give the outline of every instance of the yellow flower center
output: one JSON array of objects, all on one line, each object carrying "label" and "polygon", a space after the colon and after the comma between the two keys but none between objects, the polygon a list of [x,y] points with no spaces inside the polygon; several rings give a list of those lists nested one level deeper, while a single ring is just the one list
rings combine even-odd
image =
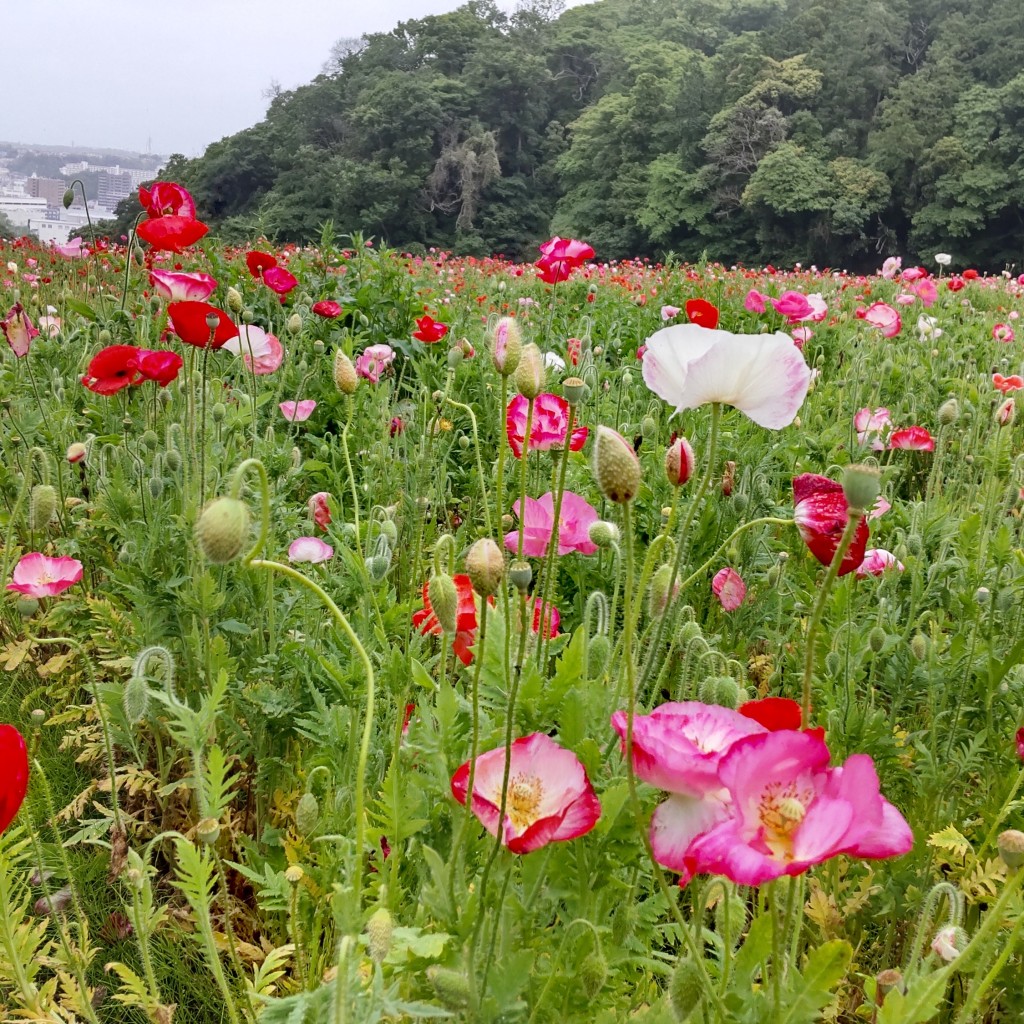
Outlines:
[{"label": "yellow flower center", "polygon": [[795,831],[806,816],[808,806],[813,798],[813,792],[801,790],[796,782],[784,784],[774,782],[767,785],[761,795],[758,807],[758,818],[764,830],[763,839],[775,857],[788,861],[793,861],[793,839]]},{"label": "yellow flower center", "polygon": [[506,815],[518,832],[523,832],[537,820],[542,797],[542,785],[540,779],[535,776],[516,775],[510,779],[506,803]]}]

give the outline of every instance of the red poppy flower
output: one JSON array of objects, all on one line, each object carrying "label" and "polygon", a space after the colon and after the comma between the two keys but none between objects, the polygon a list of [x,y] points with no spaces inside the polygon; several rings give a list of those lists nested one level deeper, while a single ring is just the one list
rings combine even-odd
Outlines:
[{"label": "red poppy flower", "polygon": [[322,300],[313,304],[312,311],[315,314],[328,319],[333,319],[339,317],[343,311],[340,304],[332,300]]},{"label": "red poppy flower", "polygon": [[[453,577],[458,597],[456,620],[456,635],[453,645],[454,652],[464,664],[468,665],[472,660],[472,649],[477,628],[477,618],[475,598],[469,577],[464,574],[458,574]],[[432,608],[428,592],[429,583],[424,583],[422,593],[424,608],[413,615],[412,624],[424,635],[441,635],[443,631],[440,623]]]},{"label": "red poppy flower", "polygon": [[711,303],[706,300],[698,298],[689,300],[685,304],[686,313],[690,322],[709,329],[713,329],[717,327],[719,320],[719,310]]},{"label": "red poppy flower", "polygon": [[[838,547],[849,518],[847,501],[840,483],[816,474],[803,474],[793,479],[794,507],[794,521],[802,538],[813,555],[824,565],[830,565]],[[839,567],[838,574],[843,575],[856,569],[864,559],[869,532],[866,519],[862,518],[853,539]]]},{"label": "red poppy flower", "polygon": [[263,281],[270,289],[280,295],[284,295],[296,287],[298,283],[297,278],[287,270],[279,266],[273,266],[263,271]]},{"label": "red poppy flower", "polygon": [[761,699],[748,701],[739,706],[738,710],[741,715],[759,723],[770,731],[787,730],[796,730],[800,728],[802,716],[799,703],[792,699],[777,697],[768,697]]},{"label": "red poppy flower", "polygon": [[1024,727],[1017,729],[1015,737],[1016,750],[1019,759],[1024,763]]},{"label": "red poppy flower", "polygon": [[277,266],[277,260],[273,255],[259,251],[251,251],[246,254],[245,260],[251,276],[255,278],[260,278],[266,270]]},{"label": "red poppy flower", "polygon": [[[168,304],[167,309],[173,330],[183,342],[198,347],[208,347],[219,348],[229,340],[239,334],[238,328],[231,320],[227,313],[207,303],[195,301],[185,301]],[[217,316],[218,322],[211,341],[211,329],[207,323],[207,318],[211,314]]]},{"label": "red poppy flower", "polygon": [[108,396],[115,394],[124,388],[137,382],[139,378],[138,359],[139,350],[135,346],[115,345],[104,348],[92,358],[81,380],[82,384],[97,394]]},{"label": "red poppy flower", "polygon": [[1019,375],[1013,375],[1006,377],[996,372],[993,376],[993,385],[996,389],[1005,394],[1011,391],[1024,389],[1024,379]]},{"label": "red poppy flower", "polygon": [[175,216],[163,216],[142,221],[136,229],[137,235],[149,244],[154,250],[180,252],[200,240],[208,231],[208,226],[194,218]]},{"label": "red poppy flower", "polygon": [[163,350],[152,351],[139,348],[137,358],[137,367],[142,378],[156,382],[161,387],[165,387],[176,379],[183,365],[182,357],[174,352]]},{"label": "red poppy flower", "polygon": [[140,186],[138,193],[139,201],[150,218],[179,217],[187,219],[196,219],[196,206],[190,193],[180,185],[170,182],[157,182],[149,189]]},{"label": "red poppy flower", "polygon": [[14,819],[24,799],[27,789],[29,769],[26,745],[19,732],[12,725],[2,724],[0,728],[0,763],[4,769],[0,776],[0,832],[4,831]]},{"label": "red poppy flower", "polygon": [[946,286],[948,290],[954,293],[960,291],[965,286],[965,282],[963,278],[958,276],[954,276],[947,279]]},{"label": "red poppy flower", "polygon": [[934,439],[928,430],[916,425],[894,432],[890,435],[888,448],[893,449],[900,449],[924,451],[934,451],[935,447]]},{"label": "red poppy flower", "polygon": [[962,272],[962,277],[965,281],[976,280],[979,276],[979,272],[974,269],[967,269]]},{"label": "red poppy flower", "polygon": [[434,343],[440,340],[447,334],[449,329],[447,325],[435,321],[428,313],[416,320],[417,330],[413,332],[412,337],[426,343]]},{"label": "red poppy flower", "polygon": [[541,258],[534,264],[538,269],[540,279],[549,284],[555,284],[568,278],[572,270],[595,256],[595,251],[589,244],[573,239],[564,239],[556,236],[540,246]]}]

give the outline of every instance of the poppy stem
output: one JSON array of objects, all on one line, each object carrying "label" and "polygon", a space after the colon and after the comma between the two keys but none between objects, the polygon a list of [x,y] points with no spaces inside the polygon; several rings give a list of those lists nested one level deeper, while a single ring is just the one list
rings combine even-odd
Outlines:
[{"label": "poppy stem", "polygon": [[362,551],[360,535],[359,498],[349,450],[348,433],[353,420],[354,404],[351,396],[346,395],[346,421],[341,434],[342,447],[353,501],[353,508],[357,547]]},{"label": "poppy stem", "polygon": [[[517,550],[517,559],[523,560],[525,533],[525,506],[527,486],[527,466],[533,422],[534,406],[534,398],[529,398],[523,445],[520,460],[520,499]],[[520,653],[520,664],[522,654]]]}]

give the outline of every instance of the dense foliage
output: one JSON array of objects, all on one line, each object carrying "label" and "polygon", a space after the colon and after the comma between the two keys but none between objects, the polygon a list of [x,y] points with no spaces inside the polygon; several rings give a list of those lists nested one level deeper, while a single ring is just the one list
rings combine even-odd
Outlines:
[{"label": "dense foliage", "polygon": [[170,172],[188,183],[218,227],[241,238],[258,231],[280,240],[310,240],[328,218],[341,230],[362,230],[406,248],[417,242],[467,253],[524,255],[548,234],[585,234],[607,258],[667,253],[751,264],[777,262],[874,268],[878,253],[951,251],[960,263],[996,270],[1022,261],[1024,194],[1024,7],[1012,0],[604,0],[558,14],[558,0],[529,0],[509,17],[488,0],[474,0],[453,13],[405,22],[392,31],[339,42],[323,75],[310,85],[276,96],[263,122],[210,146],[200,160],[173,159]]}]

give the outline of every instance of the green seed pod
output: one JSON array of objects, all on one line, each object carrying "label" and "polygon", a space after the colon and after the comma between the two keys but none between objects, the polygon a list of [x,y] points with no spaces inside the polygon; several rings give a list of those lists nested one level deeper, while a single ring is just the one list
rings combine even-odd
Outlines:
[{"label": "green seed pod", "polygon": [[40,606],[38,599],[24,595],[19,597],[16,603],[16,609],[20,617],[26,621],[32,618],[36,613]]},{"label": "green seed pod", "polygon": [[877,468],[865,465],[850,465],[844,472],[842,481],[843,491],[851,511],[858,510],[863,513],[872,508],[880,490],[880,474]]},{"label": "green seed pod", "polygon": [[923,633],[916,633],[910,642],[911,650],[914,656],[918,661],[922,661],[927,657],[929,644],[928,639]]},{"label": "green seed pod", "polygon": [[31,492],[28,521],[30,529],[34,531],[46,530],[56,514],[57,500],[57,494],[55,489],[46,483],[34,486]]},{"label": "green seed pod", "polygon": [[196,831],[196,836],[203,845],[213,846],[217,841],[221,831],[219,822],[212,817],[204,819],[197,824]]},{"label": "green seed pod", "polygon": [[449,637],[454,636],[457,630],[458,594],[453,579],[446,573],[433,573],[428,584],[428,599],[442,629]]},{"label": "green seed pod", "polygon": [[463,1010],[469,1007],[471,999],[471,992],[468,980],[463,973],[434,964],[427,968],[426,973],[427,977],[434,989],[437,996],[446,1007],[451,1010]]},{"label": "green seed pod", "polygon": [[319,820],[319,806],[316,796],[310,792],[305,792],[297,804],[295,815],[295,825],[299,834],[305,837],[310,835],[315,829]]},{"label": "green seed pod", "polygon": [[868,643],[872,652],[879,654],[883,650],[887,637],[885,630],[880,626],[875,625],[870,631],[868,635]]},{"label": "green seed pod", "polygon": [[599,488],[606,499],[619,504],[631,503],[639,491],[641,482],[641,467],[633,448],[619,433],[604,426],[597,426],[593,460],[593,473]]},{"label": "green seed pod", "polygon": [[158,477],[151,477],[148,482],[148,489],[150,496],[153,500],[157,500],[162,496],[164,489],[164,482],[162,478]]},{"label": "green seed pod", "polygon": [[700,1004],[704,995],[700,971],[693,959],[688,956],[680,959],[672,974],[669,984],[669,1000],[677,1022],[683,1024],[690,1019],[693,1012]]},{"label": "green seed pod", "polygon": [[528,562],[516,559],[509,565],[509,578],[512,583],[520,593],[526,593],[532,580],[532,569]]},{"label": "green seed pod", "polygon": [[240,501],[227,497],[220,497],[209,503],[197,521],[195,531],[197,541],[204,556],[215,564],[226,564],[240,555],[249,533],[249,515],[247,507]]},{"label": "green seed pod", "polygon": [[997,845],[1000,856],[1009,869],[1014,870],[1024,865],[1024,833],[1018,830],[1010,829],[1001,832],[997,839]]},{"label": "green seed pod", "polygon": [[597,950],[583,960],[578,970],[579,979],[584,992],[587,998],[593,1000],[599,994],[607,979],[608,973],[608,965],[600,950]]},{"label": "green seed pod", "polygon": [[166,451],[164,455],[164,462],[168,470],[173,473],[180,471],[182,462],[181,454],[176,449],[172,448]]},{"label": "green seed pod", "polygon": [[387,909],[382,907],[375,911],[368,921],[366,927],[368,942],[368,951],[371,959],[376,963],[380,964],[385,960],[391,947],[393,928],[393,919]]},{"label": "green seed pod", "polygon": [[142,674],[133,674],[125,685],[122,695],[122,705],[125,716],[130,723],[134,725],[141,721],[147,714],[150,698],[149,684]]}]

